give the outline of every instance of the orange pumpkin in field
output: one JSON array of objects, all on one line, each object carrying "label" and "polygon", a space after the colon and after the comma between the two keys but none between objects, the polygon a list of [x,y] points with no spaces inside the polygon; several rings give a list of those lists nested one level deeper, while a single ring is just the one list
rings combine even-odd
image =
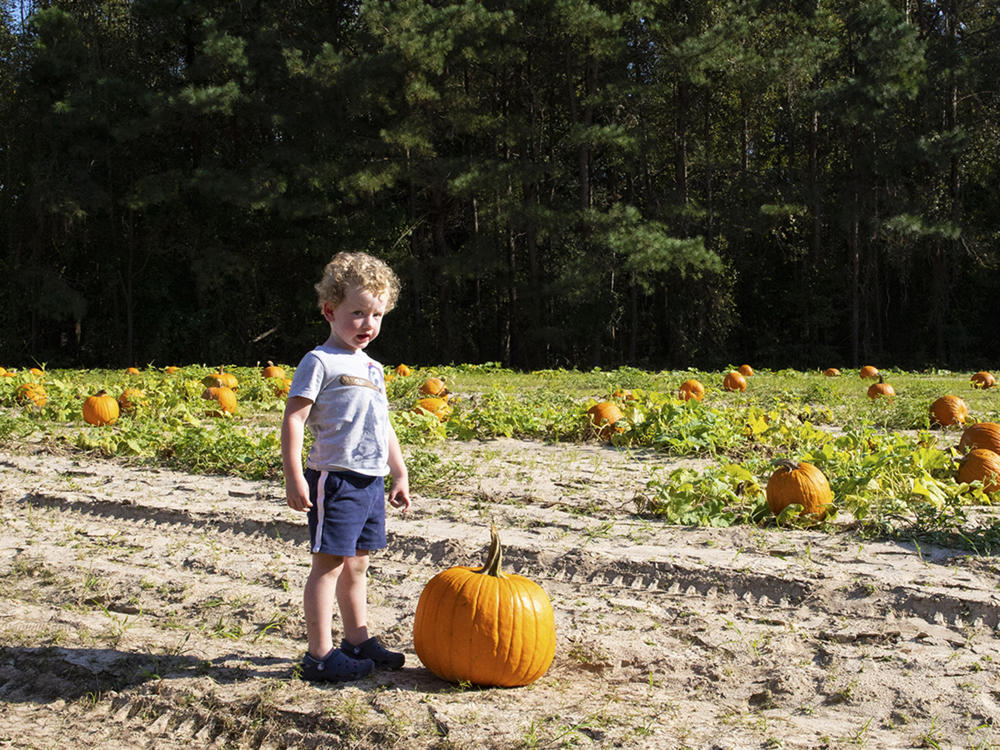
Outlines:
[{"label": "orange pumpkin in field", "polygon": [[624,414],[614,402],[608,401],[603,401],[592,406],[588,409],[587,413],[591,426],[595,431],[599,438],[610,442],[613,433],[620,433],[624,431],[624,426],[617,423],[624,421]]},{"label": "orange pumpkin in field", "polygon": [[990,450],[1000,455],[1000,424],[992,422],[979,422],[966,428],[961,436],[959,444],[959,450],[964,452],[979,448]]},{"label": "orange pumpkin in field", "polygon": [[690,379],[683,382],[679,388],[678,395],[679,399],[685,401],[692,399],[699,401],[703,400],[705,392],[705,388],[703,384],[696,379]]},{"label": "orange pumpkin in field", "polygon": [[213,387],[225,387],[234,390],[238,387],[238,379],[231,373],[225,372],[221,365],[217,372],[211,373],[202,379],[202,383],[206,388]]},{"label": "orange pumpkin in field", "polygon": [[556,646],[555,618],[551,602],[542,587],[526,577],[501,571],[502,549],[495,527],[491,532],[491,544],[486,562],[482,567],[454,566],[435,575],[422,590],[415,611],[413,629],[414,650],[426,668],[444,680],[490,686],[514,687],[530,684],[546,673],[553,660]]},{"label": "orange pumpkin in field", "polygon": [[452,412],[452,408],[448,403],[447,399],[438,397],[426,397],[418,400],[413,410],[418,413],[426,413],[435,416],[442,422],[446,421]]},{"label": "orange pumpkin in field", "polygon": [[742,392],[746,390],[747,385],[745,377],[740,372],[732,371],[725,376],[723,383],[723,388],[728,391],[735,392]]},{"label": "orange pumpkin in field", "polygon": [[778,516],[788,505],[797,504],[803,507],[802,513],[820,519],[826,515],[828,507],[833,503],[833,495],[827,478],[819,468],[809,463],[789,460],[774,461],[778,466],[769,479],[766,488],[766,500],[771,512]]},{"label": "orange pumpkin in field", "polygon": [[399,364],[395,369],[395,374],[399,376],[404,377],[411,376],[412,372],[411,368],[404,364]]},{"label": "orange pumpkin in field", "polygon": [[448,391],[442,379],[435,377],[428,378],[420,387],[418,391],[422,394],[433,397],[443,397],[447,395]]},{"label": "orange pumpkin in field", "polygon": [[973,388],[988,389],[994,387],[996,383],[996,379],[990,372],[984,371],[980,371],[973,374],[970,379],[970,383]]},{"label": "orange pumpkin in field", "polygon": [[745,377],[751,377],[755,374],[753,368],[748,364],[744,364],[738,367],[738,372]]},{"label": "orange pumpkin in field", "polygon": [[934,401],[930,408],[930,420],[932,425],[947,426],[964,423],[968,416],[969,412],[968,406],[964,400],[956,396],[950,395],[945,395]]},{"label": "orange pumpkin in field", "polygon": [[202,398],[217,403],[218,409],[209,412],[214,416],[221,416],[225,413],[231,414],[235,412],[237,407],[237,398],[235,392],[230,388],[226,386],[209,386],[202,392]]},{"label": "orange pumpkin in field", "polygon": [[283,368],[274,364],[270,361],[268,361],[266,366],[262,369],[262,377],[266,379],[270,378],[285,379],[285,372]]},{"label": "orange pumpkin in field", "polygon": [[841,375],[841,371],[838,369],[833,367],[829,367],[824,372],[825,377],[838,377]]},{"label": "orange pumpkin in field", "polygon": [[970,483],[977,480],[983,482],[983,488],[986,493],[1000,492],[1000,455],[990,450],[978,448],[971,451],[962,461],[958,472],[957,479],[960,483]]},{"label": "orange pumpkin in field", "polygon": [[894,397],[896,393],[893,387],[889,384],[884,382],[884,376],[880,375],[877,383],[871,385],[868,389],[867,394],[870,399],[877,399],[883,397]]},{"label": "orange pumpkin in field", "polygon": [[861,379],[875,379],[879,377],[879,370],[873,366],[867,365],[861,368],[859,372]]},{"label": "orange pumpkin in field", "polygon": [[126,370],[126,374],[133,375],[140,374],[140,370],[136,367],[132,366],[133,367],[128,367]]},{"label": "orange pumpkin in field", "polygon": [[87,397],[84,401],[82,409],[84,419],[88,423],[96,426],[113,425],[117,420],[120,412],[118,402],[102,389],[97,394]]},{"label": "orange pumpkin in field", "polygon": [[145,406],[147,402],[143,390],[136,388],[126,388],[118,398],[117,401],[120,411],[126,414],[132,414],[141,406]]},{"label": "orange pumpkin in field", "polygon": [[18,387],[15,393],[15,399],[20,404],[26,404],[31,403],[38,407],[44,407],[47,402],[47,393],[43,385],[33,382],[29,382],[23,384]]}]

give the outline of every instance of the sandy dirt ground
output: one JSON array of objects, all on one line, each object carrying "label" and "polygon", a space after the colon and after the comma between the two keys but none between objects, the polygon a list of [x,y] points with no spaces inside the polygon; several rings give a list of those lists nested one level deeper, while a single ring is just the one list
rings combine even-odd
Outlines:
[{"label": "sandy dirt ground", "polygon": [[[406,651],[406,667],[348,684],[305,684],[293,674],[304,648],[301,589],[309,567],[304,518],[286,507],[279,483],[190,474],[26,446],[0,451],[0,748],[556,748],[560,747],[691,748],[1000,748],[1000,560],[947,549],[862,540],[852,535],[766,528],[696,529],[671,527],[636,514],[636,500],[650,477],[671,467],[661,457],[591,445],[558,445],[500,440],[435,446],[450,471],[433,490],[420,492],[408,516],[389,511],[390,547],[374,556],[370,578],[370,626],[387,645]],[[423,667],[413,650],[412,623],[419,594],[432,575],[450,566],[478,564],[488,544],[491,521],[501,530],[506,568],[542,584],[555,608],[558,644],[554,662],[542,679],[522,689],[486,689],[444,683]]]}]

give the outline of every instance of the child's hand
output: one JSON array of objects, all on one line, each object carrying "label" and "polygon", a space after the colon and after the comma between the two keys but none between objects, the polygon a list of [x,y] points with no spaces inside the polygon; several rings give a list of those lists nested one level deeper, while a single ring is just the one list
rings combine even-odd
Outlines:
[{"label": "child's hand", "polygon": [[411,501],[409,493],[408,479],[404,478],[394,478],[393,484],[388,496],[388,502],[394,507],[399,508],[404,515],[411,508]]},{"label": "child's hand", "polygon": [[290,480],[286,481],[286,501],[289,507],[298,511],[307,512],[312,506],[309,496],[309,488],[303,476],[296,480]]}]

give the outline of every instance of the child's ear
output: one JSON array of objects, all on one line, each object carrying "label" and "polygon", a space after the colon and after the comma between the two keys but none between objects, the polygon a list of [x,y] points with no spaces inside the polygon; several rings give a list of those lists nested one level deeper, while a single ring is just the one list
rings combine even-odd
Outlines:
[{"label": "child's ear", "polygon": [[322,313],[324,317],[328,322],[332,322],[334,317],[334,306],[328,301],[323,303],[322,308]]}]

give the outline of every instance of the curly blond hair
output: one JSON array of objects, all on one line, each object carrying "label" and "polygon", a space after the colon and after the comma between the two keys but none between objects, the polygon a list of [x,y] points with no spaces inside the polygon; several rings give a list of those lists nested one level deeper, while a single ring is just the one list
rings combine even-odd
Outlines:
[{"label": "curly blond hair", "polygon": [[344,298],[350,287],[357,286],[375,296],[386,299],[386,313],[395,306],[400,289],[400,280],[386,263],[366,253],[360,252],[338,252],[325,267],[321,280],[315,285],[320,309],[327,302],[334,306],[338,305]]}]

